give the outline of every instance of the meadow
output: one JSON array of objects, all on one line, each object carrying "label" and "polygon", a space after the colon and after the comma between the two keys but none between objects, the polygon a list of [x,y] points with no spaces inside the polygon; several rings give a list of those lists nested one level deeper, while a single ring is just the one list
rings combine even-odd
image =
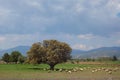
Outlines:
[{"label": "meadow", "polygon": [[80,62],[77,64],[73,64],[68,62],[66,63],[59,64],[55,66],[55,70],[54,71],[50,71],[49,68],[49,66],[45,64],[36,65],[28,64],[0,64],[0,80],[120,80],[120,62],[103,62],[105,63],[101,62]]}]

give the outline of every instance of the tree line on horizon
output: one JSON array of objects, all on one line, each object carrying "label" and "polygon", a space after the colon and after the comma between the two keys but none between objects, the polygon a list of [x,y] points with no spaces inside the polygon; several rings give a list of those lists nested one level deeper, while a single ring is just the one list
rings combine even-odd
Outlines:
[{"label": "tree line on horizon", "polygon": [[26,59],[26,57],[22,55],[19,51],[14,51],[9,54],[10,53],[4,53],[3,57],[2,55],[2,60],[6,62],[7,63],[24,63]]}]

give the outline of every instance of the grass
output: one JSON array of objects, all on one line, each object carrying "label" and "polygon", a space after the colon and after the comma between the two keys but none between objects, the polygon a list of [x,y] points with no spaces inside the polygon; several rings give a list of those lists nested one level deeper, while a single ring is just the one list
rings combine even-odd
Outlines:
[{"label": "grass", "polygon": [[[0,80],[109,80],[107,79],[111,78],[115,80],[120,80],[120,63],[118,62],[109,62],[109,64],[86,64],[88,63],[82,64],[77,64],[65,63],[56,65],[55,68],[58,69],[62,68],[65,69],[72,69],[78,67],[78,68],[82,68],[84,69],[83,71],[73,72],[71,74],[64,71],[63,72],[55,71],[49,71],[51,72],[42,69],[46,68],[49,69],[49,66],[45,64],[36,65],[24,64],[0,64]],[[115,67],[119,68],[119,70],[115,72],[114,72],[111,74],[106,73],[105,71],[99,71],[94,73],[90,72],[93,70],[91,69],[97,68],[101,68],[101,67],[114,69]]]}]

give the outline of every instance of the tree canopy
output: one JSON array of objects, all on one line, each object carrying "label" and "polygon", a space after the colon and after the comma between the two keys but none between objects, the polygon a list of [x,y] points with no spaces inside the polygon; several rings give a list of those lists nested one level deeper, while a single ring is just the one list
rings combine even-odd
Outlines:
[{"label": "tree canopy", "polygon": [[7,63],[11,62],[15,63],[19,62],[17,63],[24,63],[26,59],[19,51],[12,51],[10,54],[6,53],[4,53],[3,57],[2,55],[2,60],[6,62]]},{"label": "tree canopy", "polygon": [[53,70],[55,65],[59,63],[65,62],[72,57],[70,55],[72,50],[70,46],[66,43],[57,41],[58,40],[44,40],[42,43],[38,42],[39,43],[34,43],[31,48],[28,52],[27,54],[28,56],[28,62],[31,63],[38,64],[42,63],[46,63],[46,64],[50,65],[50,69]]},{"label": "tree canopy", "polygon": [[18,61],[18,59],[21,55],[22,54],[18,51],[13,51],[11,54],[11,55],[10,59],[12,63],[13,62],[17,63]]},{"label": "tree canopy", "polygon": [[10,55],[7,53],[5,53],[2,58],[2,60],[6,62],[7,64],[10,60]]}]

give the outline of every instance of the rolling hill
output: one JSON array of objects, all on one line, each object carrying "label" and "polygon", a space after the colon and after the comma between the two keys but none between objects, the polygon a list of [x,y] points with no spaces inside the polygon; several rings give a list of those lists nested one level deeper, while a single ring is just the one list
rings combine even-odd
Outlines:
[{"label": "rolling hill", "polygon": [[26,55],[26,53],[30,48],[30,46],[19,46],[5,50],[1,50],[0,53],[0,57],[3,56],[4,53],[11,53],[13,51],[18,51],[22,53],[24,55]]},{"label": "rolling hill", "polygon": [[118,56],[116,57],[120,58],[120,47],[103,47],[101,48],[95,49],[88,51],[84,52],[83,54],[79,55],[79,58],[94,58],[103,57],[107,57]]},{"label": "rolling hill", "polygon": [[71,54],[72,56],[72,58],[78,58],[80,54],[81,55],[82,55],[86,52],[82,50],[73,49]]}]

